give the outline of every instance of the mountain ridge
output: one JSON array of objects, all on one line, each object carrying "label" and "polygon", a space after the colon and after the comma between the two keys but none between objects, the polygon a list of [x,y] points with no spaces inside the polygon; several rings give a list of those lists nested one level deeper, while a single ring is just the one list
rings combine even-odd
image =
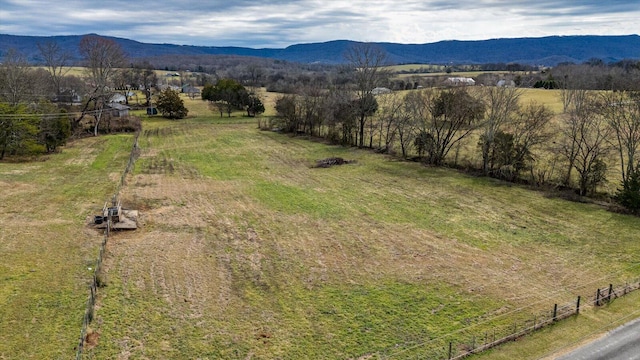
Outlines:
[{"label": "mountain ridge", "polygon": [[[606,62],[613,62],[625,59],[640,59],[640,36],[636,34],[629,35],[576,35],[512,38],[503,38],[483,40],[449,40],[420,44],[407,44],[387,42],[375,42],[371,43],[384,49],[392,63],[457,64],[512,63],[553,66],[561,62],[581,63],[591,59],[600,59]],[[150,43],[145,43],[125,38],[102,36],[117,42],[132,59],[169,55],[232,55],[268,58],[303,63],[315,63],[340,64],[345,62],[344,53],[351,46],[362,42],[347,40],[332,40],[324,42],[295,44],[282,48],[255,48],[228,46],[204,46]],[[30,63],[37,63],[42,61],[37,47],[38,43],[55,41],[66,51],[70,52],[76,60],[80,59],[77,48],[81,38],[86,35],[38,36],[29,36],[0,34],[0,60],[12,48],[24,55]]]}]

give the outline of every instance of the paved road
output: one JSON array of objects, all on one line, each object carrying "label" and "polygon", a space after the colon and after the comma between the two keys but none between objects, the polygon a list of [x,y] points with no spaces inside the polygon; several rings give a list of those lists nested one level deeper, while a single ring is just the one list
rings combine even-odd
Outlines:
[{"label": "paved road", "polygon": [[558,360],[640,360],[640,318],[639,318],[612,331],[605,336],[572,352],[557,359]]}]

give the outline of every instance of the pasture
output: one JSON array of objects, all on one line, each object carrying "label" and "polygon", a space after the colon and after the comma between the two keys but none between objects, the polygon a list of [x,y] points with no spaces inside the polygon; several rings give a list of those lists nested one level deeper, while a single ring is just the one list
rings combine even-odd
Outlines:
[{"label": "pasture", "polygon": [[[202,101],[184,98],[190,111],[188,119],[174,121],[145,117],[139,141],[141,154],[120,195],[124,206],[142,211],[138,231],[115,233],[109,240],[104,264],[106,286],[99,289],[96,317],[90,328],[94,341],[85,348],[85,358],[311,359],[378,358],[407,359],[432,354],[439,340],[484,331],[525,318],[610,283],[620,283],[640,275],[639,219],[608,212],[596,205],[569,202],[511,184],[409,162],[363,150],[335,146],[257,129],[257,120],[237,114],[221,118]],[[0,207],[6,216],[0,217],[0,358],[70,358],[75,352],[87,295],[87,287],[102,235],[85,227],[85,216],[98,212],[113,193],[127,160],[133,137],[128,134],[76,140],[60,153],[31,163],[0,163]],[[313,167],[317,160],[338,156],[356,163],[323,169]],[[526,91],[527,97],[547,98],[550,92]],[[537,337],[561,339],[565,334],[543,335]],[[547,351],[533,344],[532,355]],[[499,358],[500,349],[483,356]]]},{"label": "pasture", "polygon": [[19,163],[0,163],[0,252],[0,359],[68,359],[74,357],[86,304],[89,283],[102,235],[85,227],[85,216],[100,212],[104,203],[113,193],[131,147],[133,137],[127,134],[107,137],[82,139],[67,145],[61,153],[41,158],[36,161]]},{"label": "pasture", "polygon": [[[595,205],[571,203],[499,181],[462,175],[452,170],[426,167],[362,150],[332,146],[257,129],[253,119],[199,116],[180,121],[146,120],[140,140],[141,156],[122,196],[126,206],[142,210],[141,230],[116,234],[109,242],[106,262],[107,286],[101,289],[93,331],[99,334],[98,345],[88,352],[93,358],[128,357],[217,358],[354,358],[370,356],[401,358],[429,354],[431,340],[471,327],[481,331],[548,308],[550,303],[572,301],[577,294],[591,293],[592,288],[638,275],[637,259],[640,249],[636,235],[640,227],[636,218],[609,213]],[[317,160],[337,155],[357,163],[326,169],[312,168]]]}]

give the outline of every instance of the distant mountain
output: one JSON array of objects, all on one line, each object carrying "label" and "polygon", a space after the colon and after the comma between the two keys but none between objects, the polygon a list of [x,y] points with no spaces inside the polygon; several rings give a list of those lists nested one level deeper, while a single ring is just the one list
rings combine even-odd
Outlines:
[{"label": "distant mountain", "polygon": [[[374,43],[387,51],[390,60],[397,63],[451,64],[515,63],[552,66],[562,62],[580,63],[596,58],[608,63],[626,59],[640,59],[640,35],[625,35],[623,36],[555,36],[535,38],[512,38],[475,41],[442,41],[434,43],[420,44]],[[338,64],[345,62],[344,55],[347,48],[356,42],[345,40],[293,45],[283,49],[271,48],[260,48],[197,46],[143,43],[129,39],[108,37],[118,42],[131,58],[149,58],[162,55],[233,55],[269,58],[302,63],[315,63]],[[83,35],[41,37],[0,34],[0,60],[10,48],[14,48],[27,57],[34,64],[42,61],[36,44],[52,41],[57,42],[79,60],[78,45]]]}]

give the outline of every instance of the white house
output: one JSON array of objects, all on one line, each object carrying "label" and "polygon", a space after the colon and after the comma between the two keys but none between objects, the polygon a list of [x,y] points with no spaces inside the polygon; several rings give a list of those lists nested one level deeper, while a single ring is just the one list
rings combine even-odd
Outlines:
[{"label": "white house", "polygon": [[120,93],[116,93],[112,95],[109,100],[110,103],[121,103],[126,102],[126,96]]},{"label": "white house", "polygon": [[499,81],[498,81],[496,85],[498,87],[515,87],[516,85],[514,81],[512,80],[507,80],[503,79]]},{"label": "white house", "polygon": [[450,77],[445,80],[445,85],[452,86],[471,86],[475,85],[475,81],[471,78],[463,77]]},{"label": "white house", "polygon": [[372,88],[371,93],[373,95],[387,94],[391,93],[391,90],[385,87],[377,87],[373,89]]}]

